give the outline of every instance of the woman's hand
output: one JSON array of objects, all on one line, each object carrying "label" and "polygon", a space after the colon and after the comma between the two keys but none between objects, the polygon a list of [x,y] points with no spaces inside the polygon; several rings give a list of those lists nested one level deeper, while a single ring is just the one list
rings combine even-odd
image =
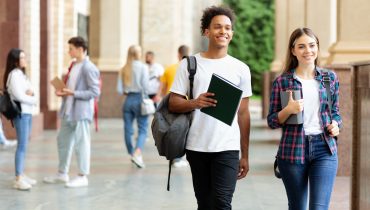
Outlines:
[{"label": "woman's hand", "polygon": [[338,136],[339,134],[339,130],[338,123],[334,120],[333,119],[331,124],[327,126],[328,132],[329,130],[329,135],[333,137]]},{"label": "woman's hand", "polygon": [[26,95],[33,96],[34,94],[33,90],[29,89],[26,91]]},{"label": "woman's hand", "polygon": [[288,113],[292,114],[296,114],[302,111],[304,106],[304,99],[294,100],[292,95],[292,91],[289,91],[289,100],[287,105],[286,108],[288,112]]}]

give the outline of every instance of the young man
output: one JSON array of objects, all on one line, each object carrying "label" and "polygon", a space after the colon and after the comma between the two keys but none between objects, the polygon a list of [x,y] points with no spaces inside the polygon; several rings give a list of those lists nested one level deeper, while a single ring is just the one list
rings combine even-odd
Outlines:
[{"label": "young man", "polygon": [[[169,104],[170,111],[180,113],[193,112],[192,124],[188,136],[186,148],[186,153],[191,169],[193,181],[193,185],[198,205],[198,210],[221,209],[231,209],[231,203],[237,179],[243,179],[249,170],[248,152],[250,127],[250,116],[248,106],[249,101],[248,97],[252,96],[250,71],[247,65],[227,54],[228,47],[233,35],[233,26],[234,16],[233,11],[225,7],[213,7],[205,9],[201,21],[202,34],[208,38],[209,42],[207,51],[196,54],[197,64],[197,70],[195,75],[193,93],[195,98],[191,100],[186,99],[189,89],[189,82],[186,61],[182,61],[176,75],[175,80],[171,88],[171,94]],[[235,118],[231,126],[223,123],[210,116],[200,112],[200,108],[217,106],[217,101],[211,98],[215,94],[207,92],[210,80],[213,73],[215,73],[230,81],[243,90],[241,102]],[[239,158],[239,150],[241,150],[240,159]]]},{"label": "young man", "polygon": [[[92,120],[94,112],[94,99],[100,95],[100,91],[99,82],[100,74],[97,68],[88,58],[86,54],[87,48],[87,42],[81,37],[73,37],[68,41],[69,47],[69,54],[74,61],[71,66],[65,80],[67,88],[56,91],[56,95],[63,98],[60,112],[61,122],[61,127],[57,139],[59,159],[58,173],[54,176],[44,178],[44,182],[49,183],[53,183],[62,182],[66,183],[66,187],[79,187],[88,186],[88,181],[87,176],[90,170],[90,144],[91,140],[90,133],[90,124]],[[69,181],[69,177],[68,173],[73,150],[77,157],[79,172],[77,177]]]},{"label": "young man", "polygon": [[156,105],[160,100],[160,78],[163,74],[164,73],[164,69],[162,65],[158,63],[155,63],[155,57],[154,52],[150,51],[149,50],[146,54],[145,59],[147,66],[148,64],[149,74],[149,79],[148,90],[149,92],[147,93],[149,98],[151,98],[154,102]]}]

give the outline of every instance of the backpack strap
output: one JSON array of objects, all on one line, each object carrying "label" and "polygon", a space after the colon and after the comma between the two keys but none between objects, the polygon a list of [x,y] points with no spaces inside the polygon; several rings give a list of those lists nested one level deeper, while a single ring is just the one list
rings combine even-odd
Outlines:
[{"label": "backpack strap", "polygon": [[327,102],[329,110],[330,119],[332,119],[332,100],[330,88],[330,80],[329,71],[325,69],[322,69],[321,71],[323,78],[323,80],[325,87],[327,95]]},{"label": "backpack strap", "polygon": [[197,66],[197,62],[195,56],[188,56],[186,57],[187,61],[187,67],[189,74],[190,87],[189,98],[192,99],[193,99],[193,90],[194,76],[196,73]]}]

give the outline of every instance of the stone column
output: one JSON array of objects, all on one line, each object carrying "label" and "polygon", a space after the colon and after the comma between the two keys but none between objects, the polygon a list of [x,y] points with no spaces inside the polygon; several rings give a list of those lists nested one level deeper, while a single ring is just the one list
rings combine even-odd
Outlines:
[{"label": "stone column", "polygon": [[[40,0],[36,0],[32,1],[20,1],[20,15],[19,30],[20,34],[19,39],[19,47],[25,51],[27,63],[26,73],[30,80],[35,93],[37,97],[40,97],[39,92],[40,94]],[[43,116],[40,112],[40,107],[39,103],[34,109],[33,123],[32,130],[32,134],[41,133],[43,129]]]},{"label": "stone column", "polygon": [[[142,7],[141,14],[142,12],[141,29],[141,43],[143,47],[144,53],[149,50],[154,52],[156,55],[156,62],[160,63],[165,66],[177,62],[177,49],[182,44],[186,44],[190,46],[192,40],[193,28],[190,22],[193,13],[192,5],[194,1],[183,1],[161,0],[154,1],[150,0],[142,0]],[[161,10],[153,9],[160,5],[161,5]]]},{"label": "stone column", "polygon": [[316,0],[306,0],[306,6],[307,4],[306,11],[307,15],[306,16],[306,23],[307,27],[311,28],[318,37],[320,42],[320,64],[325,65],[329,56],[329,47],[336,41],[337,27],[337,22],[336,18],[337,12],[336,8],[337,8],[336,0],[328,0],[324,1]]},{"label": "stone column", "polygon": [[[91,34],[91,37],[95,45],[92,49],[91,59],[96,62],[101,71],[117,71],[125,64],[127,51],[129,46],[135,44],[139,44],[139,0],[126,1],[116,0],[105,1],[99,0],[92,0],[92,10],[91,19],[99,22],[97,26],[90,24],[91,29],[89,30],[95,32],[95,34]],[[95,46],[99,43],[99,47]]]},{"label": "stone column", "polygon": [[141,0],[132,0],[128,1],[114,0],[105,1],[101,0],[91,0],[90,27],[90,39],[89,43],[90,53],[90,58],[98,67],[101,72],[101,76],[103,85],[102,92],[99,102],[99,117],[121,117],[122,97],[117,94],[116,89],[118,72],[126,62],[127,51],[130,45],[140,44],[140,10]]},{"label": "stone column", "polygon": [[288,30],[288,11],[287,13],[288,5],[288,0],[275,0],[275,56],[274,60],[271,64],[271,71],[276,72],[281,71],[285,57],[288,40],[289,33]]},{"label": "stone column", "polygon": [[370,8],[370,1],[366,0],[338,0],[338,13],[337,17],[338,25],[338,39],[336,43],[331,46],[330,51],[330,56],[328,59],[328,63],[345,63],[357,61],[362,61],[370,59],[370,32],[369,28],[370,22],[368,15]]}]

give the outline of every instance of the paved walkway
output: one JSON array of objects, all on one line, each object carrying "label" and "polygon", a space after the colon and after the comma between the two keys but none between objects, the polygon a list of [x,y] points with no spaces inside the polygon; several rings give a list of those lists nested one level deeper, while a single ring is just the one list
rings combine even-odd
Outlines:
[{"label": "paved walkway", "polygon": [[[105,119],[100,121],[100,129],[98,133],[93,132],[91,174],[89,178],[89,188],[69,189],[61,185],[50,185],[40,182],[44,176],[56,173],[57,160],[56,137],[56,131],[45,131],[40,137],[32,139],[29,147],[26,166],[26,171],[29,176],[38,179],[39,183],[28,192],[22,192],[12,189],[12,185],[14,166],[14,149],[0,151],[0,209],[9,210],[118,210],[187,210],[196,209],[196,202],[192,188],[190,168],[173,168],[170,193],[166,191],[166,185],[168,169],[168,162],[158,155],[152,139],[150,137],[145,146],[144,159],[148,168],[138,169],[132,165],[123,145],[123,124],[121,119]],[[246,178],[238,182],[233,201],[233,210],[287,210],[287,201],[282,181],[273,177],[272,166],[280,132],[267,129],[265,121],[260,119],[259,107],[251,107],[253,115],[250,149],[250,172]],[[337,177],[330,210],[349,210],[349,177]],[[76,174],[76,161],[73,157],[71,169],[71,175]]]}]

